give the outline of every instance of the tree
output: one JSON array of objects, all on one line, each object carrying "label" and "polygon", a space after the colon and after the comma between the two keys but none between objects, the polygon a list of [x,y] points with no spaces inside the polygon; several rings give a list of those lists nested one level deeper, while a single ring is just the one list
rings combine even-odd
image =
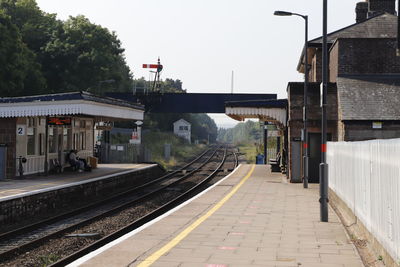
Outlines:
[{"label": "tree", "polygon": [[0,9],[0,35],[2,39],[0,47],[0,96],[4,97],[24,95],[28,91],[32,94],[37,94],[45,92],[46,86],[43,76],[40,70],[41,66],[37,63],[35,54],[23,43],[21,35],[17,27],[12,22],[10,18],[3,9]]},{"label": "tree", "polygon": [[[105,28],[91,23],[88,19],[83,16],[71,17],[64,23],[62,32],[48,43],[44,51],[52,58],[52,62],[47,63],[52,65],[53,76],[48,78],[49,87],[56,91],[65,91],[88,90],[100,94],[112,88],[112,91],[130,91],[132,88],[132,76],[126,62],[123,54],[124,50],[115,33],[111,33]],[[111,80],[115,82],[104,85],[100,82],[105,80]]]},{"label": "tree", "polygon": [[234,128],[226,129],[218,129],[218,135],[217,140],[221,142],[234,143],[234,144],[245,143],[250,143],[259,142],[262,138],[262,129],[258,123],[253,121],[248,120],[244,123],[237,124]]},{"label": "tree", "polygon": [[[32,90],[32,86],[40,85],[42,93],[51,93],[88,90],[97,93],[101,93],[105,91],[132,91],[132,76],[123,54],[124,50],[115,33],[91,22],[83,16],[71,17],[65,22],[56,19],[56,14],[48,14],[40,10],[35,0],[0,0],[0,9],[9,19],[8,23],[16,27],[19,37],[19,41],[23,43],[30,52],[24,51],[30,62],[35,65],[32,69],[36,73],[30,73],[24,81],[16,84],[18,96],[36,93],[39,88]],[[36,82],[35,74],[42,76],[41,83]],[[101,83],[105,80],[112,81],[112,83]],[[27,85],[29,81],[29,90]]]}]

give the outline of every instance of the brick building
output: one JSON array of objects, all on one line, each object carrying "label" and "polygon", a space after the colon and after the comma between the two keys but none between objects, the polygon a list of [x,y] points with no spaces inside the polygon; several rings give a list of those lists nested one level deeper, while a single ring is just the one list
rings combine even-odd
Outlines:
[{"label": "brick building", "polygon": [[[356,141],[374,139],[400,138],[400,57],[396,57],[397,39],[397,18],[395,8],[395,0],[370,0],[356,4],[356,23],[328,35],[329,64],[328,115],[328,141]],[[322,37],[309,41],[308,58],[304,59],[304,50],[299,60],[298,71],[304,73],[305,60],[309,68],[309,95],[308,122],[310,157],[309,168],[311,182],[319,182],[318,167],[320,160],[320,135],[321,129],[320,92],[320,84],[322,80]],[[301,129],[303,125],[302,113],[304,84],[290,82],[287,87],[288,97],[288,123],[289,177],[292,182],[301,182],[302,162]]]}]

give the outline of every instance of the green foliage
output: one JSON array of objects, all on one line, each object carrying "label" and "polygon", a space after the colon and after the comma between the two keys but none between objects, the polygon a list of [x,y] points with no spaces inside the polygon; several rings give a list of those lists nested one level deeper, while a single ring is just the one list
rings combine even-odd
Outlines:
[{"label": "green foliage", "polygon": [[179,119],[183,119],[191,123],[192,133],[192,140],[198,140],[205,143],[209,141],[212,143],[216,141],[218,129],[213,119],[212,119],[206,114],[191,114],[169,113],[145,113],[144,126],[143,124],[144,129],[148,129],[154,131],[173,132],[173,123]]},{"label": "green foliage", "polygon": [[237,147],[240,153],[243,153],[246,159],[246,162],[250,164],[254,164],[256,161],[256,157],[258,153],[257,148],[257,147],[252,144],[242,144],[244,143],[240,144]]},{"label": "green foliage", "polygon": [[48,266],[56,262],[60,259],[60,256],[58,256],[54,254],[48,254],[50,255],[40,256],[39,257],[40,265],[38,266],[44,266],[42,267]]},{"label": "green foliage", "polygon": [[113,91],[130,92],[132,88],[132,76],[129,68],[126,63],[120,41],[114,32],[93,23],[83,16],[71,17],[66,21],[57,20],[55,14],[48,14],[40,10],[35,0],[0,0],[0,31],[2,38],[2,42],[0,46],[0,91],[1,96],[14,96],[29,95],[41,93],[52,93],[88,90],[98,94],[102,94],[107,91]]},{"label": "green foliage", "polygon": [[[162,79],[159,83],[159,88],[156,90],[162,93],[186,93],[186,90],[182,88],[183,82],[178,79],[176,80],[167,78],[163,82]],[[142,93],[151,91],[153,88],[153,81],[148,81],[143,77],[139,79],[136,79],[133,81],[135,92],[139,94]]]},{"label": "green foliage", "polygon": [[218,135],[217,140],[220,142],[231,143],[235,144],[246,143],[244,144],[259,142],[262,138],[262,130],[258,122],[248,120],[244,123],[239,123],[233,128],[225,129],[221,127],[218,131]]},{"label": "green foliage", "polygon": [[[51,71],[54,75],[53,69],[57,69],[56,79],[49,79],[50,86],[56,90],[67,91],[88,90],[97,94],[102,94],[106,91],[124,91],[130,91],[132,82],[130,71],[125,62],[123,55],[124,50],[121,48],[121,44],[114,33],[111,33],[106,29],[98,25],[92,24],[88,19],[83,16],[71,17],[64,23],[62,33],[50,41],[46,46],[45,51],[54,58],[54,63],[63,63],[54,65]],[[103,83],[108,80],[114,82]]]},{"label": "green foliage", "polygon": [[[171,133],[159,132],[147,132],[143,137],[143,142],[147,148],[151,150],[152,156],[152,160],[159,163],[167,169],[183,164],[183,162],[187,161],[205,149],[205,145],[199,145],[189,144],[182,139],[178,137]],[[166,161],[164,157],[164,144],[171,144],[171,157],[169,161]]]},{"label": "green foliage", "polygon": [[11,19],[4,10],[0,9],[0,35],[2,39],[0,47],[0,96],[17,96],[22,94],[26,91],[33,93],[40,93],[44,92],[45,82],[40,70],[40,66],[36,61],[36,55],[23,43],[21,35],[16,26],[12,23]]}]

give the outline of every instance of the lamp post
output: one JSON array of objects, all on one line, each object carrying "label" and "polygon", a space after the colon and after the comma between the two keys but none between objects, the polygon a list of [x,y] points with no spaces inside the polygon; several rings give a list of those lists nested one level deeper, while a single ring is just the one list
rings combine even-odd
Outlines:
[{"label": "lamp post", "polygon": [[321,146],[321,162],[319,167],[320,185],[320,220],[323,222],[328,222],[328,165],[326,161],[327,143],[327,98],[328,76],[328,56],[327,33],[327,0],[323,0],[323,28],[322,67],[322,81],[323,85],[322,96],[322,118],[321,125],[322,123]]},{"label": "lamp post", "polygon": [[306,15],[283,11],[275,11],[273,15],[280,16],[297,16],[302,17],[305,21],[305,43],[304,47],[305,51],[304,56],[304,74],[305,78],[304,85],[303,108],[303,121],[302,138],[304,151],[303,162],[303,187],[308,189],[308,184],[309,172],[308,167],[309,157],[307,123],[307,110],[308,102],[307,98],[308,94],[309,74],[308,63],[308,16]]}]

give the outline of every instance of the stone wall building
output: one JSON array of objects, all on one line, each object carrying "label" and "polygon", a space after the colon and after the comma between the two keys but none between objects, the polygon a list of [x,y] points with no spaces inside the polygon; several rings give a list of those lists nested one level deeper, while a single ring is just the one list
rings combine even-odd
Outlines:
[{"label": "stone wall building", "polygon": [[[395,0],[370,0],[356,4],[356,23],[334,32],[328,34],[329,66],[328,113],[328,141],[357,141],[375,139],[400,138],[400,57],[396,56],[397,40],[397,18],[395,8]],[[318,170],[319,160],[313,160],[314,156],[320,155],[321,114],[320,109],[320,84],[322,80],[322,37],[309,41],[308,58],[305,59],[303,50],[297,69],[303,74],[306,61],[309,68],[309,76],[308,121],[310,162],[309,168],[311,181],[318,182]],[[304,83],[289,83],[287,88],[288,96],[289,175],[290,180],[294,182],[300,182],[302,177],[302,164],[303,147],[301,143],[301,129],[303,125],[302,113]]]}]

